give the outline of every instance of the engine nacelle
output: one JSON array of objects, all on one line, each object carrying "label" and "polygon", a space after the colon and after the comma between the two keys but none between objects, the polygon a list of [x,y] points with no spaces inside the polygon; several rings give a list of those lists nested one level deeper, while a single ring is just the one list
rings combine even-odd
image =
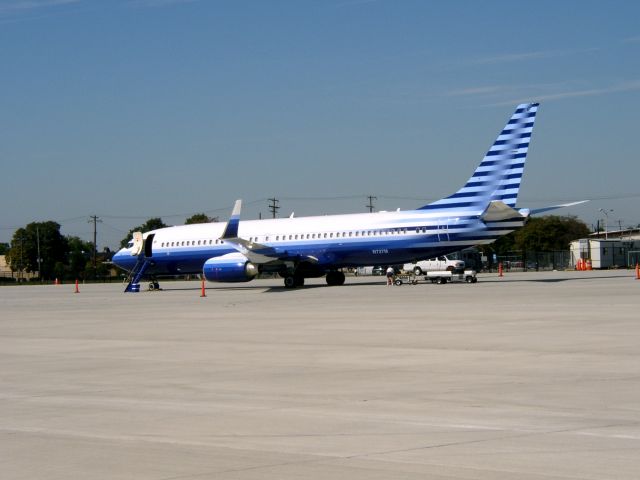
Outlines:
[{"label": "engine nacelle", "polygon": [[210,259],[205,262],[203,268],[203,274],[208,281],[217,282],[246,282],[251,280],[259,273],[257,267],[252,263],[248,261],[247,257],[239,253],[232,253]]}]

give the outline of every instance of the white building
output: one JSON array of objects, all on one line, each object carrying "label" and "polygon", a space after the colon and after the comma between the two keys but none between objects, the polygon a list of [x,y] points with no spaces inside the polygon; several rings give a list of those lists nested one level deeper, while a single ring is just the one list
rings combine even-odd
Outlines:
[{"label": "white building", "polygon": [[616,238],[612,239],[592,238],[574,240],[570,245],[571,261],[574,266],[577,264],[578,259],[591,260],[592,269],[622,268],[633,267],[640,261],[640,240],[632,239],[624,239]]}]

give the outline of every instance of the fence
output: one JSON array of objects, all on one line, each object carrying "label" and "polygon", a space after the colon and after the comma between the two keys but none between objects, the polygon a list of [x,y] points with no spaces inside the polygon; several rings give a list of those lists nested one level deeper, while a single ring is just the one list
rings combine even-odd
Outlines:
[{"label": "fence", "polygon": [[525,252],[512,252],[497,257],[497,262],[488,266],[488,270],[496,270],[499,265],[496,264],[502,262],[505,271],[540,271],[561,270],[574,267],[571,262],[571,256],[569,251],[553,251],[535,252],[527,251]]}]

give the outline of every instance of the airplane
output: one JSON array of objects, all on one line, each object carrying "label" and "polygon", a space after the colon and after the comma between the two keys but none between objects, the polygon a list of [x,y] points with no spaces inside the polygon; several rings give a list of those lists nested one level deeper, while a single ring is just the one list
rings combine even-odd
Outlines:
[{"label": "airplane", "polygon": [[185,225],[157,229],[144,233],[136,231],[127,246],[116,253],[112,260],[114,264],[129,272],[129,281],[124,292],[139,292],[141,279],[146,276],[151,279],[150,289],[159,288],[156,278],[161,275],[202,274],[209,282],[248,282],[261,273],[276,273],[283,277],[286,289],[303,286],[305,279],[325,276],[327,285],[342,285],[345,281],[344,268],[372,265],[403,264],[447,254],[472,246],[487,244],[523,226],[530,215],[582,203],[576,202],[533,210],[515,207],[539,103],[527,103],[519,105],[473,174],[461,189],[449,196],[413,210],[384,211],[380,212],[241,221],[241,200],[236,201],[228,222]]}]

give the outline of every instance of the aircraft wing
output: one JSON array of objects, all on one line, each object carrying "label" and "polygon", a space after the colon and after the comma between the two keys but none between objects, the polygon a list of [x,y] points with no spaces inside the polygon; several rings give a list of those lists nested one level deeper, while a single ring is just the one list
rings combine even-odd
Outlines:
[{"label": "aircraft wing", "polygon": [[241,199],[235,201],[235,204],[231,216],[221,238],[225,243],[230,245],[249,259],[253,264],[265,264],[279,261],[296,260],[306,260],[313,263],[318,263],[318,258],[311,256],[290,255],[286,250],[273,248],[273,247],[244,239],[238,236],[238,230],[240,218],[241,206]]}]

